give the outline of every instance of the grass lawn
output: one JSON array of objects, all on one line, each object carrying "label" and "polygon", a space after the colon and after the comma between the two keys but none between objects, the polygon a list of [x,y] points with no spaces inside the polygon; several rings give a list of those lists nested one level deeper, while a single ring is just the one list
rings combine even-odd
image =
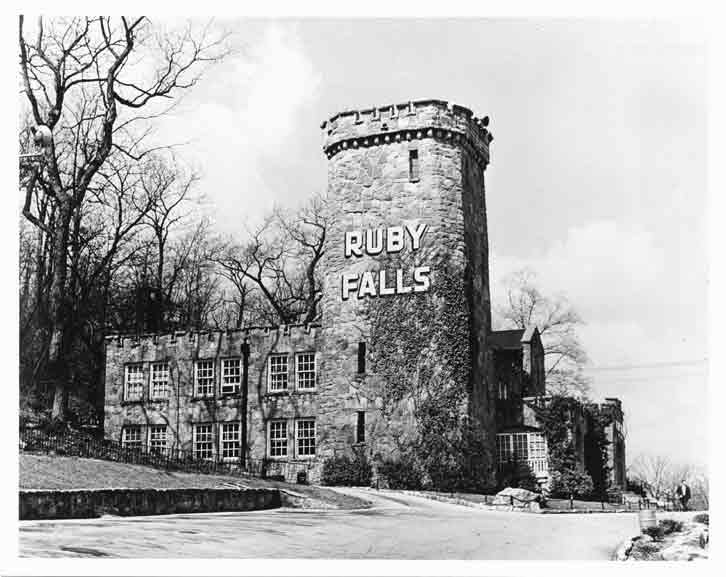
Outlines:
[{"label": "grass lawn", "polygon": [[306,508],[360,508],[370,506],[368,502],[321,487],[292,484],[245,477],[174,472],[137,465],[76,457],[26,453],[19,454],[19,489],[85,489],[120,488],[228,488],[236,486],[244,488],[277,488],[300,496],[292,501],[295,506]]}]

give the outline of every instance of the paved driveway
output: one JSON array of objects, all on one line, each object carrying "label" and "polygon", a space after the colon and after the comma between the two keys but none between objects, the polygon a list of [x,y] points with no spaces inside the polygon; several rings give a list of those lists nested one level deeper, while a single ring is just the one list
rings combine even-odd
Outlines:
[{"label": "paved driveway", "polygon": [[55,521],[24,521],[20,523],[20,554],[26,557],[83,557],[296,558],[506,559],[583,559],[606,560],[620,541],[638,532],[637,513],[544,515],[487,511],[434,501],[393,492],[345,489],[351,493],[373,501],[373,509],[350,511],[310,511],[286,509],[256,512],[207,514]]}]

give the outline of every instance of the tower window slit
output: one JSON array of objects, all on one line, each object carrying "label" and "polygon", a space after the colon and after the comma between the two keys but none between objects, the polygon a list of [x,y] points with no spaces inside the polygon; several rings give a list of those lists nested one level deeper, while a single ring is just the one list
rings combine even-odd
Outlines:
[{"label": "tower window slit", "polygon": [[356,441],[358,443],[365,443],[365,411],[357,411],[357,418]]},{"label": "tower window slit", "polygon": [[420,175],[418,150],[414,149],[409,150],[409,178],[411,182],[415,182],[419,181]]},{"label": "tower window slit", "polygon": [[357,370],[358,374],[362,374],[366,372],[366,342],[358,342],[358,361],[357,366],[358,364]]}]

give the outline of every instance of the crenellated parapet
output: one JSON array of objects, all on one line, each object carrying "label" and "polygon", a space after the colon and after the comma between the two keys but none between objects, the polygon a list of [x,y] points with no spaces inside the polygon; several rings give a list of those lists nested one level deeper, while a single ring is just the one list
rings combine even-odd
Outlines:
[{"label": "crenellated parapet", "polygon": [[329,159],[339,152],[350,148],[355,149],[426,138],[431,138],[469,148],[480,165],[485,168],[489,161],[489,145],[493,138],[487,127],[489,122],[488,117],[476,118],[470,109],[440,100],[421,100],[405,103],[341,112],[321,124],[324,134],[323,150]]},{"label": "crenellated parapet", "polygon": [[275,326],[253,326],[237,329],[197,331],[177,331],[165,333],[125,334],[112,334],[105,337],[107,347],[114,346],[118,348],[133,348],[143,345],[150,346],[172,346],[180,344],[198,344],[206,342],[218,342],[226,341],[243,342],[251,339],[268,336],[274,337],[281,336],[315,335],[321,325],[314,323],[306,324],[291,324]]}]

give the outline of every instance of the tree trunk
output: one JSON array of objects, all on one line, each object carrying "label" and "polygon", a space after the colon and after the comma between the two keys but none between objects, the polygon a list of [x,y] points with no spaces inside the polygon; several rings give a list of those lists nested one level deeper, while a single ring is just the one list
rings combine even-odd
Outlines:
[{"label": "tree trunk", "polygon": [[51,330],[51,334],[48,360],[49,378],[55,385],[52,418],[61,420],[65,420],[65,409],[67,401],[67,389],[65,360],[64,355],[66,342],[66,297],[65,290],[67,271],[67,254],[69,235],[69,228],[72,215],[71,197],[59,198],[55,225],[52,232],[53,238],[53,265],[52,280],[49,297],[49,311]]},{"label": "tree trunk", "polygon": [[244,285],[239,291],[240,299],[238,305],[238,311],[235,326],[236,330],[242,328],[243,324],[245,307],[246,303],[246,288]]},{"label": "tree trunk", "polygon": [[164,305],[165,297],[163,283],[163,278],[165,262],[165,239],[157,233],[158,245],[158,255],[155,287],[154,304],[153,308],[154,330],[157,332],[164,332],[166,328]]}]

